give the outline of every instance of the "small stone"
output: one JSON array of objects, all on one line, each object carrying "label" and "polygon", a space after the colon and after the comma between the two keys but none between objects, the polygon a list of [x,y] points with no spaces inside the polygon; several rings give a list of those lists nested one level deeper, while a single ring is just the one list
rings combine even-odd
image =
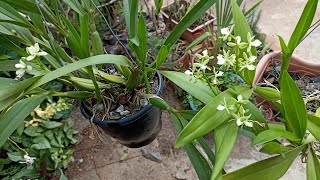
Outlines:
[{"label": "small stone", "polygon": [[121,112],[120,113],[121,116],[125,116],[131,113],[129,112],[131,111],[126,110]]},{"label": "small stone", "polygon": [[116,112],[120,113],[124,111],[124,107],[125,106],[121,105],[116,109]]},{"label": "small stone", "polygon": [[180,171],[179,169],[175,175],[175,178],[178,180],[184,180],[188,179],[188,175],[186,174],[184,170],[181,169]]},{"label": "small stone", "polygon": [[69,161],[70,162],[74,162],[75,160],[74,156],[70,156]]},{"label": "small stone", "polygon": [[160,163],[161,163],[162,159],[159,151],[155,149],[151,149],[144,147],[141,150],[142,154],[145,158],[150,160],[153,161]]},{"label": "small stone", "polygon": [[104,111],[104,105],[101,103],[94,105],[96,106],[96,110],[100,111]]},{"label": "small stone", "polygon": [[147,100],[145,99],[141,99],[140,101],[140,105],[143,107],[147,106],[149,104]]},{"label": "small stone", "polygon": [[119,114],[114,112],[110,112],[109,114],[109,118],[112,120],[115,120],[120,119],[121,116]]},{"label": "small stone", "polygon": [[80,163],[83,163],[85,161],[82,159],[78,159],[79,164]]}]

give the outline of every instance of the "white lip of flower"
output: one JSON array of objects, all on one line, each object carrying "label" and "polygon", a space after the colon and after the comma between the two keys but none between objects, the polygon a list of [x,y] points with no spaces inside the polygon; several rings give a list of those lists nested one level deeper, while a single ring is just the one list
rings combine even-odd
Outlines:
[{"label": "white lip of flower", "polygon": [[243,100],[243,96],[242,95],[238,95],[237,97],[237,101],[240,102]]},{"label": "white lip of flower", "polygon": [[255,37],[253,35],[253,38],[249,32],[247,35],[248,45],[249,43],[247,50],[247,52],[250,52],[252,47],[259,47],[262,43],[258,40],[256,40],[258,39],[254,40]]},{"label": "white lip of flower", "polygon": [[250,46],[258,47],[262,44],[261,41],[257,40],[254,41],[250,43],[252,45]]},{"label": "white lip of flower", "polygon": [[241,37],[239,36],[237,36],[236,39],[237,44],[240,44],[241,42]]},{"label": "white lip of flower", "polygon": [[226,28],[222,28],[221,30],[221,34],[224,36],[220,38],[224,39],[222,40],[225,41],[229,39],[230,41],[230,37],[233,30],[233,25],[230,29]]},{"label": "white lip of flower", "polygon": [[35,44],[31,46],[26,48],[26,50],[29,55],[27,58],[28,61],[30,61],[36,58],[37,57],[43,56],[47,55],[47,53],[43,51],[40,51],[40,48],[38,43],[35,43]]},{"label": "white lip of flower", "polygon": [[226,60],[223,56],[219,54],[217,57],[218,61],[217,64],[220,65],[224,65],[226,61]]},{"label": "white lip of flower", "polygon": [[208,50],[205,50],[202,52],[203,56],[208,56]]},{"label": "white lip of flower", "polygon": [[255,62],[257,58],[256,56],[250,56],[250,60],[249,58],[250,62]]},{"label": "white lip of flower", "polygon": [[219,104],[217,108],[217,110],[221,111],[227,108],[225,107],[227,106],[225,106],[221,104]]},{"label": "white lip of flower", "polygon": [[31,165],[33,164],[35,159],[37,159],[35,157],[31,157],[27,154],[25,154],[23,158],[24,158],[25,161],[23,161],[19,162],[19,163]]},{"label": "white lip of flower", "polygon": [[219,70],[217,74],[214,75],[217,77],[223,76],[224,72],[220,71]]},{"label": "white lip of flower", "polygon": [[240,126],[244,125],[248,127],[253,127],[253,122],[249,120],[243,120],[240,118],[239,117],[236,121],[237,125]]},{"label": "white lip of flower", "polygon": [[26,73],[30,73],[32,70],[32,66],[28,65],[21,60],[20,60],[18,64],[15,64],[15,66],[18,70],[16,72],[17,75],[21,76],[25,74]]},{"label": "white lip of flower", "polygon": [[250,64],[246,65],[246,68],[249,70],[255,70],[256,67],[254,66],[255,65]]},{"label": "white lip of flower", "polygon": [[230,32],[228,28],[222,28],[221,31],[222,36],[223,35],[227,35],[231,33]]},{"label": "white lip of flower", "polygon": [[193,74],[192,71],[188,70],[187,69],[184,73],[188,75],[192,75]]}]

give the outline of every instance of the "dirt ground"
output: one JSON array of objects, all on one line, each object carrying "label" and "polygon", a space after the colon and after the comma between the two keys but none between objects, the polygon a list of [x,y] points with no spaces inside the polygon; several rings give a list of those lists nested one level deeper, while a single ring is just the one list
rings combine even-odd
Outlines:
[{"label": "dirt ground", "polygon": [[[170,114],[166,112],[162,112],[162,120],[163,124],[162,129],[156,140],[149,145],[142,148],[130,149],[122,145],[102,132],[96,127],[90,125],[88,121],[82,115],[78,108],[73,114],[79,134],[77,138],[79,142],[75,147],[74,157],[65,174],[71,179],[94,179],[117,180],[148,180],[152,179],[157,180],[192,179],[198,179],[184,150],[174,148],[174,142],[177,135],[171,121]],[[173,87],[166,85],[163,95],[163,98],[174,107],[180,107],[180,100],[175,97]],[[156,161],[145,158],[142,154],[143,149],[145,150],[149,150],[154,154],[160,154],[160,158],[154,160]]]}]

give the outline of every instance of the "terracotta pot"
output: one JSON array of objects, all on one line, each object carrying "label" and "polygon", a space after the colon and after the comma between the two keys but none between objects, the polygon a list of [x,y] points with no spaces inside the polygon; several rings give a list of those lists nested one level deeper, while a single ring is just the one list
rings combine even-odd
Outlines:
[{"label": "terracotta pot", "polygon": [[[300,74],[311,77],[316,77],[320,76],[320,63],[311,62],[304,59],[298,56],[293,54],[290,61],[288,72]],[[253,85],[262,82],[264,74],[265,74],[268,68],[271,64],[272,62],[276,61],[280,62],[281,60],[281,51],[275,51],[266,55],[261,59],[257,65],[256,69],[256,73],[254,78]],[[274,110],[277,110],[275,106],[272,102],[268,101],[267,101],[258,95],[256,95],[256,99],[258,104],[262,104],[271,108]]]},{"label": "terracotta pot", "polygon": [[[210,20],[203,24],[196,27],[197,28],[191,29],[189,28],[183,33],[181,37],[187,41],[189,43],[193,42],[196,39],[200,36],[205,32],[208,31],[208,25],[211,25],[213,29],[214,25],[215,18],[214,16],[210,14],[211,18]],[[161,13],[166,24],[169,24],[169,26],[172,30],[178,23],[178,22],[170,18],[168,14],[166,12],[170,5],[174,4],[172,3],[173,4],[168,4],[163,6],[162,10],[159,12]],[[187,1],[183,0],[181,1],[183,2],[188,3]]]}]

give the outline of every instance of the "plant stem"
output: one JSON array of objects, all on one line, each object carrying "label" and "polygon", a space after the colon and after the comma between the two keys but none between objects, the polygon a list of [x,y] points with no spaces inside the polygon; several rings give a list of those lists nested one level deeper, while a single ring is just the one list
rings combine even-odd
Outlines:
[{"label": "plant stem", "polygon": [[216,90],[215,90],[209,81],[209,80],[204,71],[202,71],[202,74],[207,84],[210,88],[214,95],[216,96],[217,94]]},{"label": "plant stem", "polygon": [[28,154],[28,152],[22,148],[14,141],[10,138],[7,139],[13,144],[20,150],[24,152],[26,154]]},{"label": "plant stem", "polygon": [[147,73],[144,69],[143,67],[143,73],[144,83],[145,81],[146,94],[150,94],[150,85],[149,80],[147,76]]}]

